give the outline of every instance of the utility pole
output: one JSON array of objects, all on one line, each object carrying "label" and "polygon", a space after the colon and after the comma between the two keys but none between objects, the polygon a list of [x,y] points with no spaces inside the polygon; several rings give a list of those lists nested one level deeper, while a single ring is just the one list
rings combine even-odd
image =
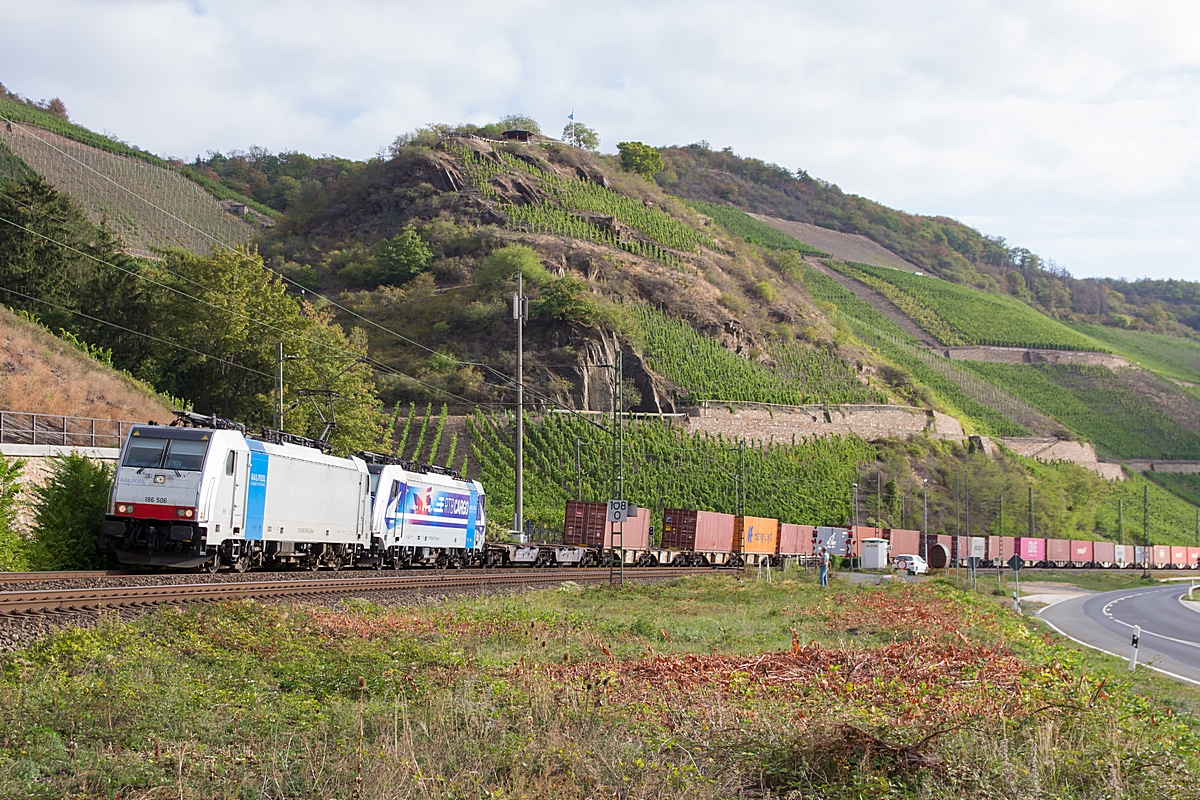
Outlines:
[{"label": "utility pole", "polygon": [[923,515],[922,520],[923,534],[922,538],[923,554],[924,560],[928,563],[928,481],[927,478],[923,480]]},{"label": "utility pole", "polygon": [[1032,538],[1034,535],[1034,508],[1033,489],[1031,484],[1028,490],[1028,525],[1029,531],[1028,535]]},{"label": "utility pole", "polygon": [[574,454],[575,458],[575,470],[576,480],[575,480],[577,495],[577,500],[582,500],[581,473],[580,438],[576,435],[575,440]]},{"label": "utility pole", "polygon": [[1123,499],[1118,499],[1118,524],[1119,542],[1123,547],[1124,541],[1123,510]]},{"label": "utility pole", "polygon": [[514,517],[514,526],[519,536],[524,533],[523,498],[523,411],[524,407],[523,370],[523,328],[527,315],[527,300],[523,292],[523,272],[519,270],[517,276],[518,280],[517,291],[513,298],[512,316],[517,323],[517,349],[516,372],[517,394],[515,458],[516,463]]},{"label": "utility pole", "polygon": [[955,471],[955,497],[956,519],[956,527],[955,534],[956,536],[961,535],[961,519],[960,496],[960,475],[958,470]]},{"label": "utility pole", "polygon": [[277,354],[278,372],[278,413],[275,426],[276,430],[282,430],[284,411],[284,403],[283,350],[283,343],[281,340],[278,344]]},{"label": "utility pole", "polygon": [[746,515],[746,479],[745,456],[745,440],[740,440],[739,445],[740,469],[740,506],[742,515]]},{"label": "utility pole", "polygon": [[999,508],[999,535],[1004,536],[1004,515],[1005,511],[1003,494],[1001,494]]},{"label": "utility pole", "polygon": [[1153,555],[1151,551],[1151,547],[1149,533],[1149,517],[1148,486],[1143,486],[1143,546],[1144,550],[1143,561],[1143,578],[1149,578],[1148,566]]}]

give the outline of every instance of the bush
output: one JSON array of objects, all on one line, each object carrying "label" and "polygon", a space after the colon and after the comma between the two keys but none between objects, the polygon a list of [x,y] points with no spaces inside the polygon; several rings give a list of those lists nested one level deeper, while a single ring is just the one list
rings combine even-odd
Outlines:
[{"label": "bush", "polygon": [[597,317],[597,308],[587,294],[587,285],[582,281],[571,276],[565,276],[554,280],[547,285],[534,305],[534,313],[538,316],[546,316],[559,321],[585,326],[593,324]]},{"label": "bush", "polygon": [[664,169],[664,163],[662,157],[655,148],[640,142],[620,142],[618,146],[622,168],[627,171],[636,173],[651,178]]},{"label": "bush", "polygon": [[96,546],[99,527],[104,520],[113,478],[113,468],[74,453],[51,459],[51,475],[46,485],[34,489],[35,533],[30,549],[30,567],[40,570],[88,569],[102,566],[104,561]]},{"label": "bush", "polygon": [[383,283],[404,284],[428,268],[432,259],[432,252],[416,231],[412,224],[404,227],[401,233],[380,243],[377,258],[379,281]]},{"label": "bush", "polygon": [[771,302],[775,300],[777,295],[774,289],[769,282],[764,280],[754,284],[751,289],[752,294],[759,299],[765,302]]},{"label": "bush", "polygon": [[27,544],[15,529],[16,507],[21,494],[21,487],[18,481],[26,461],[19,459],[9,460],[0,455],[0,571],[22,571],[28,569]]},{"label": "bush", "polygon": [[519,271],[523,275],[526,282],[535,286],[546,282],[551,276],[541,264],[540,256],[532,248],[522,245],[510,245],[492,252],[484,261],[477,274],[477,284],[487,290],[498,290],[510,281],[514,280]]}]

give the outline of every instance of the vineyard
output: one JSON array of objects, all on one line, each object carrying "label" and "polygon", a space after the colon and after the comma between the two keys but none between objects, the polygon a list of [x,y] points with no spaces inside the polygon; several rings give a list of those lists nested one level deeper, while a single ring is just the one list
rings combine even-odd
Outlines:
[{"label": "vineyard", "polygon": [[1200,507],[1200,474],[1153,472],[1147,472],[1144,477],[1180,498],[1195,506]]},{"label": "vineyard", "polygon": [[1143,331],[1129,330],[1092,324],[1068,323],[1074,330],[1099,342],[1126,359],[1170,379],[1200,386],[1200,342],[1175,336],[1167,336]]},{"label": "vineyard", "polygon": [[[564,177],[542,169],[503,150],[483,155],[461,144],[449,143],[446,148],[461,160],[466,174],[474,187],[482,194],[498,202],[514,228],[567,236],[610,246],[678,268],[684,264],[678,253],[697,252],[701,246],[715,246],[707,237],[659,209],[650,207],[598,184],[572,176]],[[492,184],[497,177],[507,173],[520,173],[536,181],[539,190],[547,197],[531,204],[506,203]],[[604,224],[603,216],[636,231],[645,239],[622,236],[617,224]],[[600,219],[589,218],[588,214],[597,215]]]},{"label": "vineyard", "polygon": [[[745,513],[813,524],[845,523],[850,511],[849,485],[856,479],[859,462],[875,460],[874,448],[857,437],[827,437],[788,443],[740,442],[700,433],[690,434],[657,421],[627,422],[625,436],[625,497],[656,514],[664,507],[681,507],[739,514],[744,474]],[[567,499],[604,500],[615,492],[614,448],[610,420],[601,428],[577,415],[553,415],[526,424],[524,490],[526,518],[552,530],[561,528]],[[468,419],[473,455],[489,495],[489,522],[503,527],[512,519],[515,463],[511,417],[477,414]],[[661,530],[661,518],[651,518],[656,530]],[[575,467],[577,450],[579,455],[578,479]]]},{"label": "vineyard", "polygon": [[17,125],[34,126],[86,146],[112,154],[138,160],[160,169],[177,171],[191,181],[199,185],[216,198],[232,200],[243,203],[268,216],[278,216],[278,212],[238,193],[218,182],[205,177],[186,166],[178,167],[150,153],[104,135],[99,134],[33,107],[0,97],[0,121]]},{"label": "vineyard", "polygon": [[700,212],[707,215],[731,233],[740,236],[749,242],[772,250],[793,251],[808,255],[828,258],[828,254],[802,242],[752,217],[738,209],[701,201],[686,201],[687,205]]},{"label": "vineyard", "polygon": [[684,320],[671,318],[650,306],[631,306],[630,310],[645,344],[645,357],[653,369],[680,386],[688,395],[685,403],[694,404],[703,400],[754,402],[796,405],[814,403],[857,404],[887,402],[883,394],[864,385],[853,368],[830,349],[805,347],[791,343],[775,343],[769,354],[775,362],[774,369],[736,355],[711,338],[700,335]]},{"label": "vineyard", "polygon": [[1124,458],[1200,459],[1200,435],[1181,426],[1165,412],[1131,389],[1116,374],[1104,367],[1077,365],[1021,365],[979,362],[959,362],[986,380],[997,384],[1093,443],[1101,455]]},{"label": "vineyard", "polygon": [[233,247],[247,243],[254,235],[255,227],[224,210],[213,196],[175,171],[135,158],[88,146],[45,130],[15,124],[11,130],[0,128],[0,140],[29,167],[62,192],[71,196],[93,224],[106,224],[113,233],[120,236],[131,255],[153,256],[156,248],[177,247],[205,255],[216,245]]},{"label": "vineyard", "polygon": [[[804,264],[803,278],[806,290],[812,299],[823,304],[831,318],[843,322],[858,339],[895,365],[904,369],[913,380],[929,388],[941,400],[946,412],[968,419],[981,433],[1005,436],[1027,435],[1027,423],[1032,421],[1025,405],[978,377],[963,370],[960,364],[928,352],[914,339],[869,304],[828,276]],[[1016,420],[1027,419],[1026,425]]]},{"label": "vineyard", "polygon": [[918,324],[946,346],[971,345],[1005,346],[1057,350],[1104,351],[1094,340],[1037,312],[1016,299],[992,294],[931,277],[871,265],[829,261],[829,266],[880,291]]}]

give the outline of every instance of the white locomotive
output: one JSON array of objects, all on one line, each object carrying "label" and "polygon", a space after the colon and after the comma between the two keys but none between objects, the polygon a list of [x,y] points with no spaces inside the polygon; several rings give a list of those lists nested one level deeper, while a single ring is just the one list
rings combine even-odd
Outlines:
[{"label": "white locomotive", "polygon": [[485,498],[482,486],[450,471],[369,453],[340,458],[326,454],[318,442],[269,430],[252,438],[241,424],[181,411],[173,426],[135,425],[125,442],[113,487],[110,508],[100,532],[99,548],[113,550],[122,563],[216,570],[227,565],[241,572],[253,566],[288,564],[316,570],[350,565],[397,568],[415,565],[462,566],[482,562],[485,544]]}]

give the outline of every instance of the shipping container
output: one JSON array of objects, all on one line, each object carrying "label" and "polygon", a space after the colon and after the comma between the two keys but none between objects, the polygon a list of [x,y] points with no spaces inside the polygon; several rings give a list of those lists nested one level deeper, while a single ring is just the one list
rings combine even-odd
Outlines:
[{"label": "shipping container", "polygon": [[[1139,566],[1149,566],[1149,561],[1146,552],[1147,548],[1140,546],[1133,546],[1134,556],[1133,563]],[[1129,548],[1127,548],[1126,552],[1128,557]]]},{"label": "shipping container", "polygon": [[1188,547],[1187,549],[1188,553],[1187,562],[1188,567],[1196,567],[1200,561],[1200,547]]},{"label": "shipping container", "polygon": [[830,555],[846,556],[846,544],[850,533],[849,529],[820,526],[817,530],[818,537],[817,552],[824,546]]},{"label": "shipping container", "polygon": [[1072,540],[1070,544],[1071,548],[1071,565],[1077,567],[1084,567],[1091,566],[1095,560],[1094,553],[1094,543],[1090,541],[1076,540]]},{"label": "shipping container", "polygon": [[920,548],[920,531],[905,529],[888,529],[885,533],[885,537],[890,543],[890,550],[893,556],[900,555],[922,555]]},{"label": "shipping container", "polygon": [[1151,563],[1157,567],[1162,567],[1169,566],[1171,557],[1171,550],[1170,546],[1162,545],[1157,545],[1152,547]]},{"label": "shipping container", "polygon": [[964,558],[978,558],[981,562],[986,558],[987,542],[987,537],[970,537],[969,543],[969,547],[965,553]]},{"label": "shipping container", "polygon": [[816,528],[811,526],[787,523],[781,524],[778,542],[777,555],[789,556],[800,555],[810,555],[813,551],[813,538]]},{"label": "shipping container", "polygon": [[1186,546],[1172,546],[1170,549],[1170,564],[1176,567],[1182,567],[1186,565],[1187,561],[1187,550]]},{"label": "shipping container", "polygon": [[1093,543],[1093,562],[1098,565],[1107,567],[1118,563],[1115,550],[1117,546],[1110,542],[1097,541]]},{"label": "shipping container", "polygon": [[988,536],[986,545],[985,560],[993,564],[1000,563],[1000,536]]},{"label": "shipping container", "polygon": [[1071,540],[1053,539],[1047,539],[1045,549],[1045,558],[1051,565],[1059,567],[1065,567],[1071,562],[1072,544]]},{"label": "shipping container", "polygon": [[1046,561],[1046,540],[1038,537],[1017,537],[1014,542],[1015,550],[1029,566],[1036,566]]},{"label": "shipping container", "polygon": [[733,552],[735,519],[734,515],[684,509],[665,509],[663,513],[663,548],[703,552]]},{"label": "shipping container", "polygon": [[777,519],[763,518],[748,516],[736,516],[735,521],[735,545],[738,552],[748,554],[767,554],[774,555],[776,551],[779,531],[779,523]]},{"label": "shipping container", "polygon": [[1016,537],[1000,536],[1000,560],[1002,564],[1006,564],[1009,559],[1017,552]]},{"label": "shipping container", "polygon": [[627,519],[624,523],[607,523],[607,504],[602,502],[568,501],[564,521],[563,541],[566,545],[609,548],[613,547],[613,531],[621,530],[621,535],[617,537],[618,544],[627,550],[645,550],[649,545],[650,509],[640,508],[638,516]]}]

